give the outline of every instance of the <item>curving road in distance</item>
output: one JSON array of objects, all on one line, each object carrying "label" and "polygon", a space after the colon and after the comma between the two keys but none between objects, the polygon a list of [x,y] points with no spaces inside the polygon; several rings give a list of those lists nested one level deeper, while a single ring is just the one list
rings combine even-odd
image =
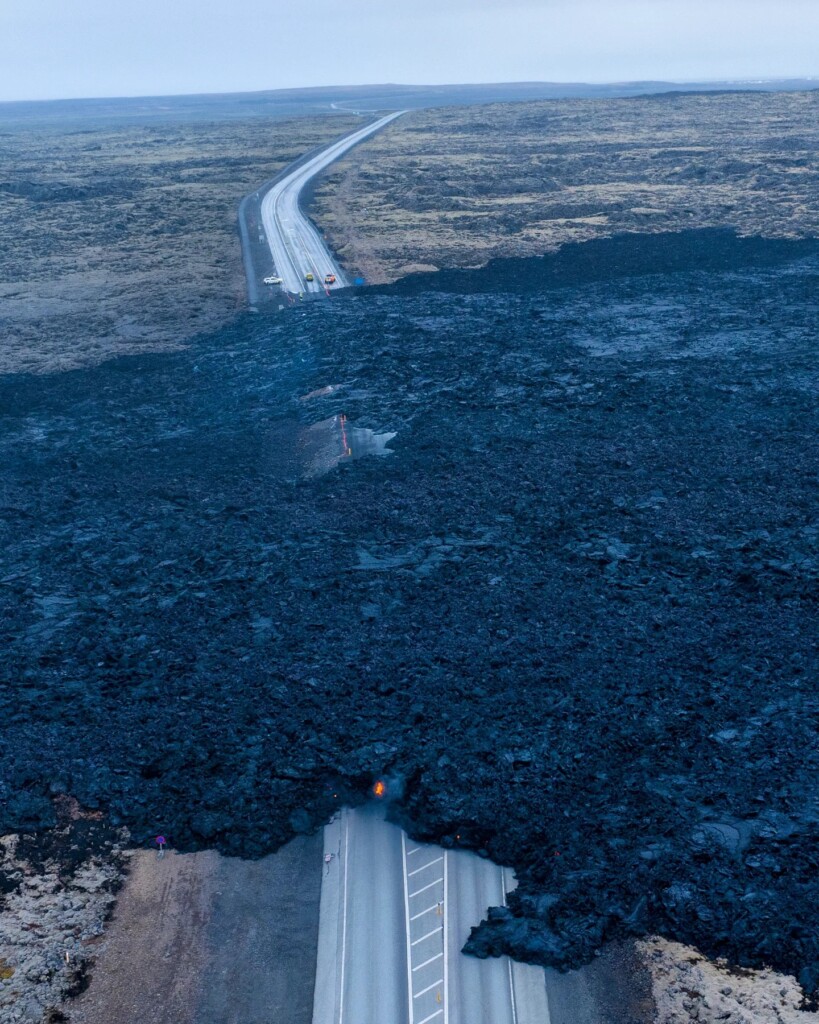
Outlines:
[{"label": "curving road in distance", "polygon": [[[404,110],[387,115],[341,139],[311,158],[273,185],[261,200],[261,219],[275,268],[275,275],[282,279],[281,290],[296,294],[306,292],[321,292],[346,286],[349,282],[315,227],[303,213],[299,204],[300,193],[307,182],[357,144],[400,116]],[[326,275],[335,275],[335,283],[325,284]],[[308,273],[313,275],[313,281],[306,280]]]}]

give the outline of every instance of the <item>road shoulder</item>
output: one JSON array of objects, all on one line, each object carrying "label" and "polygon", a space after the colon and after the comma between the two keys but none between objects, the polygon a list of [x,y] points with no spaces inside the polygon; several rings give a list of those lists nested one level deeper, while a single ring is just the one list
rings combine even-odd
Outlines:
[{"label": "road shoulder", "polygon": [[213,851],[181,855],[168,854],[160,861],[153,852],[139,851],[134,855],[132,871],[121,894],[87,990],[65,1008],[73,1024],[143,1024],[147,1016],[153,1024],[200,1024],[204,1020],[235,1021],[286,1019],[293,1024],[310,1024],[319,909],[321,836],[297,837],[279,852],[255,862],[221,857]]}]

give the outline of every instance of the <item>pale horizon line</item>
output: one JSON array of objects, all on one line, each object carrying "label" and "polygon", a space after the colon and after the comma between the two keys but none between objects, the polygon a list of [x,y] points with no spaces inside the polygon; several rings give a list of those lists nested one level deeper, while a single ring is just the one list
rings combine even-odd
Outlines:
[{"label": "pale horizon line", "polygon": [[819,74],[793,74],[786,76],[744,76],[740,78],[707,78],[590,80],[531,79],[525,80],[442,82],[372,82],[325,85],[288,86],[257,89],[239,89],[227,91],[198,91],[174,93],[163,92],[151,93],[125,93],[112,95],[56,96],[34,98],[0,99],[0,105],[7,106],[24,104],[135,100],[179,99],[206,97],[253,96],[277,94],[384,88],[398,89],[473,88],[500,86],[610,87],[641,86],[733,86],[795,83],[799,82],[816,83],[819,89]]}]

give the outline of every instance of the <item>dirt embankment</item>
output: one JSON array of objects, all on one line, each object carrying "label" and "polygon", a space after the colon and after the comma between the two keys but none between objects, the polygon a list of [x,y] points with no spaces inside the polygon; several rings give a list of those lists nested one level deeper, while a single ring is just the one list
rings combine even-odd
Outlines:
[{"label": "dirt embankment", "polygon": [[241,198],[305,151],[329,141],[361,122],[357,117],[342,115],[284,120],[263,118],[146,125],[135,123],[58,130],[0,123],[0,372],[45,372],[91,365],[113,356],[178,347],[196,333],[222,324],[245,304],[245,287],[235,214]]},{"label": "dirt embankment", "polygon": [[787,238],[819,235],[819,93],[665,95],[627,99],[545,101],[411,112],[336,165],[315,191],[312,212],[347,268],[364,274],[373,283],[392,281],[413,271],[478,266],[495,257],[539,255],[565,244],[625,232],[663,232],[702,227],[733,227],[743,234]]},{"label": "dirt embankment", "polygon": [[27,833],[0,835],[0,1020],[5,1024],[63,1021],[58,1009],[64,1000],[81,992],[88,985],[89,971],[106,922],[129,863],[127,830],[111,828],[100,812],[85,812],[72,800],[62,796],[55,800],[56,824],[35,836]]},{"label": "dirt embankment", "polygon": [[803,1010],[803,993],[793,978],[770,970],[756,971],[732,967],[724,961],[710,962],[695,949],[654,937],[635,943],[635,953],[650,975],[655,1005],[655,1024],[799,1024],[818,1024],[819,1013]]}]

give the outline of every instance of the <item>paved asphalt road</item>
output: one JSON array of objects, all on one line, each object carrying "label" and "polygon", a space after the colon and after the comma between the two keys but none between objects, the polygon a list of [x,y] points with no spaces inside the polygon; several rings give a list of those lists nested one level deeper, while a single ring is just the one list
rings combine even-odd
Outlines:
[{"label": "paved asphalt road", "polygon": [[[396,112],[382,118],[336,142],[307,161],[272,186],[262,200],[261,207],[262,222],[275,267],[275,274],[283,279],[282,289],[292,293],[328,291],[332,288],[343,287],[349,283],[314,226],[299,208],[300,191],[308,181],[358,143],[400,116],[402,112]],[[334,274],[337,281],[332,285],[325,285],[324,280],[326,274]],[[305,280],[308,273],[314,274],[314,281]]]},{"label": "paved asphalt road", "polygon": [[501,905],[515,881],[494,864],[469,853],[416,844],[398,828],[384,821],[382,807],[371,805],[362,809],[341,811],[325,829],[324,858],[313,1024],[482,1024],[550,1024],[544,970],[514,963],[505,958],[481,961],[460,953],[471,927],[484,918],[489,905]]}]

